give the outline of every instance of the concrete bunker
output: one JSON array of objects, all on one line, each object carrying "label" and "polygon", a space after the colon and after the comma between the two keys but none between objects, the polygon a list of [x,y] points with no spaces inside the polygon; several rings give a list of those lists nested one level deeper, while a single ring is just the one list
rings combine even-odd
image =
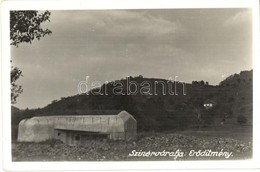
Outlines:
[{"label": "concrete bunker", "polygon": [[73,116],[75,115],[67,116],[40,116],[22,120],[19,124],[18,131],[18,142],[38,142],[45,141],[51,139],[58,139],[70,145],[84,144],[84,142],[94,137],[107,138],[113,140],[130,140],[136,138],[137,127],[137,123],[135,119],[129,113],[125,111],[121,111],[118,115],[87,115]]}]

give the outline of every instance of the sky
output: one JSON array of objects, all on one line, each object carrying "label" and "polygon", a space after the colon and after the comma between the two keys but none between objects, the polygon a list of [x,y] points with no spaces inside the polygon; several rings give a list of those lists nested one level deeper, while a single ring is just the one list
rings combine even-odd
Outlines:
[{"label": "sky", "polygon": [[33,108],[44,107],[53,100],[57,100],[61,98],[78,94],[78,84],[89,76],[89,84],[93,81],[105,82],[121,79],[127,76],[136,76],[140,75],[151,78],[167,78],[178,76],[178,80],[190,83],[196,80],[203,80],[215,85],[230,75],[245,70],[252,70],[252,22],[250,9],[164,9],[152,10],[109,10],[51,11],[50,21],[41,25],[51,30],[53,34],[34,41],[30,44],[23,43],[16,47],[11,45],[11,57],[13,61],[13,65],[19,67],[24,75],[16,82],[22,86],[24,91],[18,98],[15,106],[21,108]]}]

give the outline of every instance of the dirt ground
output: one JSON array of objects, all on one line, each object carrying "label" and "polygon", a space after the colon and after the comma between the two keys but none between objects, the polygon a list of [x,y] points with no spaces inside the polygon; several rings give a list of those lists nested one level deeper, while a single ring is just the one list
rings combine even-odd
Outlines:
[{"label": "dirt ground", "polygon": [[139,133],[138,138],[134,141],[129,142],[123,141],[112,141],[104,139],[98,139],[90,140],[85,145],[77,146],[70,146],[65,144],[58,140],[51,140],[40,143],[24,143],[12,142],[12,160],[15,161],[125,161],[142,160],[146,161],[149,160],[225,160],[248,159],[252,158],[252,133],[244,129],[235,129],[237,130],[223,131],[197,131],[193,130],[174,133]]}]

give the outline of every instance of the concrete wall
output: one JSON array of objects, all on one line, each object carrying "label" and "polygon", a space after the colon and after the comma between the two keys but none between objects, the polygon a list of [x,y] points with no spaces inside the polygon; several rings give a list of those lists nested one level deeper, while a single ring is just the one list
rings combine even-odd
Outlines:
[{"label": "concrete wall", "polygon": [[126,111],[122,111],[117,115],[93,115],[71,116],[49,116],[35,117],[28,119],[24,119],[19,123],[18,134],[18,141],[33,142],[37,142],[44,141],[50,139],[56,138],[61,140],[66,143],[73,144],[75,137],[75,133],[80,132],[83,137],[85,131],[87,133],[91,132],[103,134],[107,134],[110,139],[117,140],[128,140],[136,138],[137,126],[136,120]]},{"label": "concrete wall", "polygon": [[39,142],[54,138],[54,122],[53,117],[34,117],[30,119],[25,119],[20,122],[18,128],[18,136],[17,140],[19,141],[32,142]]},{"label": "concrete wall", "polygon": [[57,139],[58,139],[69,145],[73,146],[76,145],[83,145],[94,139],[107,139],[109,138],[109,134],[104,133],[92,132],[80,131],[62,130],[56,130],[57,133],[56,138]]},{"label": "concrete wall", "polygon": [[103,133],[112,132],[124,132],[124,125],[122,119],[120,118],[116,115],[103,115],[105,116],[99,115],[87,115],[85,116],[64,116],[56,117],[55,120],[55,129],[70,130],[75,130],[94,132],[105,132]]}]

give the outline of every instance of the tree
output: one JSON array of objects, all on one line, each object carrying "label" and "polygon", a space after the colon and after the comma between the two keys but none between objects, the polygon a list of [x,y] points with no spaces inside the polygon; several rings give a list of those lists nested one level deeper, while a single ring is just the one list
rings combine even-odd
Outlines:
[{"label": "tree", "polygon": [[237,118],[237,122],[241,125],[248,123],[247,122],[247,118],[243,115],[239,115]]},{"label": "tree", "polygon": [[198,85],[199,84],[198,81],[192,81],[192,85]]},{"label": "tree", "polygon": [[23,91],[22,87],[19,85],[18,85],[15,83],[17,79],[21,76],[22,76],[22,72],[19,68],[11,66],[11,75],[10,73],[11,81],[11,103],[14,104],[16,103],[16,99]]},{"label": "tree", "polygon": [[42,29],[40,24],[46,21],[51,21],[49,20],[51,12],[47,11],[41,13],[37,12],[39,11],[11,11],[10,14],[10,35],[11,45],[19,46],[17,45],[22,42],[27,43],[31,43],[36,37],[39,41],[41,39],[40,38],[50,34],[53,33],[48,29]]},{"label": "tree", "polygon": [[[49,21],[50,15],[51,14],[48,10],[42,13],[37,12],[39,11],[11,11],[10,14],[10,45],[14,45],[14,46],[18,47],[18,44],[23,43],[31,43],[36,37],[39,41],[41,39],[40,38],[50,34],[52,33],[51,30],[47,29],[42,29],[40,24],[46,21]],[[22,86],[21,85],[17,85],[16,82],[22,76],[22,71],[17,67],[15,67],[11,65],[11,101],[12,104],[16,103],[16,100],[19,95],[23,92]]]},{"label": "tree", "polygon": [[204,122],[204,118],[203,120],[202,115],[203,111],[202,113],[203,110],[199,108],[194,107],[196,108],[194,108],[194,113],[192,113],[195,118],[195,121],[198,128],[201,129],[202,126]]}]

